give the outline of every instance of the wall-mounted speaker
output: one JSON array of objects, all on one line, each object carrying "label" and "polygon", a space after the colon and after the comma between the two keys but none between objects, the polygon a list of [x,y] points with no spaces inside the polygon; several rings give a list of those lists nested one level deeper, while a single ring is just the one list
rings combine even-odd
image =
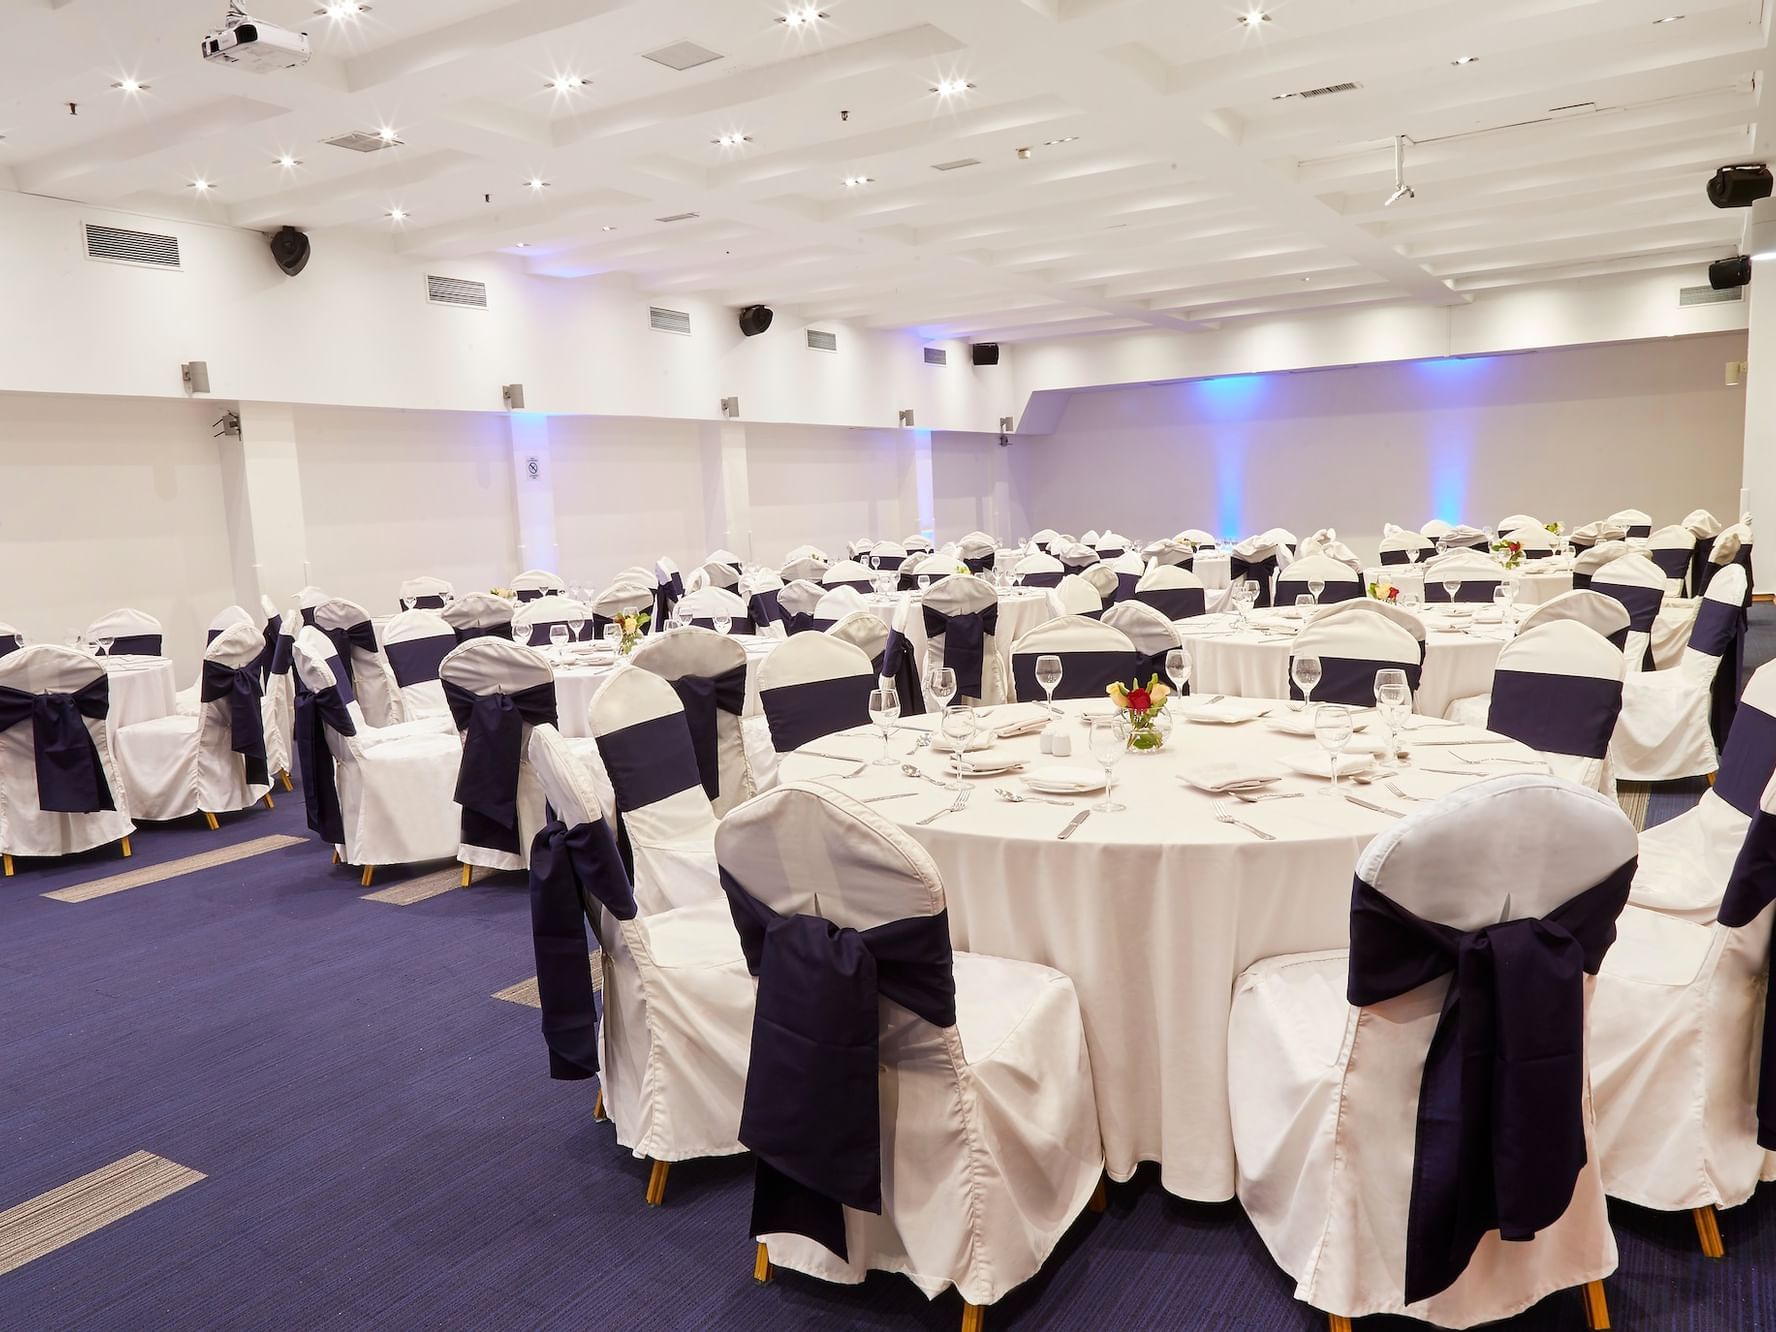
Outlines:
[{"label": "wall-mounted speaker", "polygon": [[763,333],[769,329],[773,321],[774,313],[771,308],[761,305],[752,305],[741,309],[738,316],[739,329],[747,337],[753,337]]},{"label": "wall-mounted speaker", "polygon": [[912,428],[915,424],[915,413],[914,409],[904,409],[897,412],[898,426]]},{"label": "wall-mounted speaker", "polygon": [[311,249],[309,238],[295,227],[286,225],[276,232],[270,240],[270,249],[275,262],[285,275],[293,277],[299,275],[305,268],[310,259]]},{"label": "wall-mounted speaker", "polygon": [[188,392],[194,394],[208,394],[211,390],[207,362],[194,361],[181,366],[182,378]]},{"label": "wall-mounted speaker", "polygon": [[721,398],[721,410],[724,417],[730,419],[737,419],[740,414],[740,401],[737,395]]},{"label": "wall-mounted speaker", "polygon": [[522,411],[525,407],[525,399],[524,388],[522,384],[509,384],[502,387],[502,396],[507,409],[513,411]]},{"label": "wall-mounted speaker", "polygon": [[1759,163],[1724,166],[1718,169],[1708,183],[1706,190],[1709,201],[1718,208],[1732,208],[1749,207],[1758,200],[1771,196],[1773,188],[1772,173],[1766,165]]},{"label": "wall-mounted speaker", "polygon": [[1748,255],[1711,262],[1708,269],[1710,287],[1715,290],[1727,290],[1748,285],[1752,279],[1752,261]]},{"label": "wall-mounted speaker", "polygon": [[974,366],[995,366],[999,363],[1000,355],[1000,348],[998,343],[974,343],[971,349]]}]

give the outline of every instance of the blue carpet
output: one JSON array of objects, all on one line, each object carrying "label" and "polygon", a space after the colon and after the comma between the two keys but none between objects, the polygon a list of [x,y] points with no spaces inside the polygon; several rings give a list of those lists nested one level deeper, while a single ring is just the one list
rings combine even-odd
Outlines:
[{"label": "blue carpet", "polygon": [[[744,1159],[675,1165],[663,1209],[644,1206],[645,1172],[591,1116],[594,1084],[550,1082],[535,1010],[490,997],[534,973],[523,879],[504,875],[405,908],[364,901],[356,877],[313,842],[77,905],[43,899],[54,888],[276,832],[302,832],[299,794],[208,831],[193,823],[142,832],[131,863],[107,850],[53,864],[29,861],[0,890],[0,1210],[141,1149],[206,1173],[206,1180],[0,1278],[0,1328],[719,1328],[955,1329],[960,1308],[953,1294],[930,1304],[896,1277],[843,1289],[789,1275],[757,1288],[746,1226],[751,1169]],[[1149,1168],[1111,1191],[1108,1213],[1082,1218],[1041,1275],[988,1313],[988,1328],[1321,1329],[1325,1320],[1300,1304],[1235,1205],[1192,1205],[1166,1195]],[[1689,1217],[1613,1207],[1623,1262],[1606,1286],[1616,1327],[1694,1332],[1776,1328],[1776,1189],[1721,1217],[1728,1259],[1703,1259]],[[1579,1295],[1564,1291],[1503,1326],[1517,1332],[1568,1332],[1583,1325]],[[1693,791],[1660,790],[1654,807],[1672,811],[1694,801]],[[1776,651],[1776,617],[1760,606],[1760,647]],[[1363,1329],[1423,1326],[1374,1318]]]}]

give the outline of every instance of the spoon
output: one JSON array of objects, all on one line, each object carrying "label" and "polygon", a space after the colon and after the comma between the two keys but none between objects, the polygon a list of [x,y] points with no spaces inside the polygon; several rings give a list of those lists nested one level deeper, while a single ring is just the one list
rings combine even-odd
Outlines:
[{"label": "spoon", "polygon": [[1040,796],[1025,795],[1004,787],[995,787],[995,792],[1003,799],[1011,803],[1039,803],[1071,808],[1072,802]]},{"label": "spoon", "polygon": [[902,763],[901,770],[905,775],[922,779],[946,790],[952,789],[949,784],[929,775],[912,763]]}]

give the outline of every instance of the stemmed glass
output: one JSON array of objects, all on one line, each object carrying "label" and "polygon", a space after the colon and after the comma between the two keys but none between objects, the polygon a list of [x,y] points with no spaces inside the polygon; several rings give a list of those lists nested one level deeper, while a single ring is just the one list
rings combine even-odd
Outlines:
[{"label": "stemmed glass", "polygon": [[943,665],[940,659],[933,653],[928,656],[928,663],[925,681],[925,694],[936,702],[940,712],[947,707],[956,694],[958,683],[953,669]]},{"label": "stemmed glass", "polygon": [[585,621],[584,613],[576,608],[570,615],[567,625],[571,632],[571,637],[574,642],[581,642]]},{"label": "stemmed glass", "polygon": [[1514,591],[1512,584],[1509,580],[1503,580],[1495,586],[1492,597],[1495,607],[1499,610],[1502,622],[1508,626],[1511,622],[1511,609]]},{"label": "stemmed glass", "polygon": [[1232,584],[1231,599],[1236,610],[1241,628],[1245,625],[1249,613],[1253,608],[1257,598],[1257,587],[1251,580],[1242,578]]},{"label": "stemmed glass", "polygon": [[1165,663],[1166,673],[1173,686],[1174,690],[1179,696],[1183,695],[1190,678],[1192,669],[1192,658],[1187,648],[1181,646],[1170,649],[1166,654]]},{"label": "stemmed glass", "polygon": [[1046,705],[1048,711],[1052,716],[1056,711],[1053,701],[1053,694],[1063,677],[1063,663],[1058,655],[1050,654],[1040,654],[1035,663],[1035,677],[1037,682],[1044,690],[1047,696]]},{"label": "stemmed glass", "polygon": [[889,601],[893,590],[898,580],[894,572],[879,572],[874,580],[878,599],[883,602]]},{"label": "stemmed glass", "polygon": [[1296,596],[1294,605],[1297,611],[1305,615],[1317,606],[1317,600],[1314,596],[1304,593]]},{"label": "stemmed glass", "polygon": [[1314,727],[1316,738],[1329,754],[1331,793],[1334,798],[1344,799],[1339,786],[1339,757],[1349,741],[1353,730],[1352,709],[1338,704],[1321,704],[1314,714]]},{"label": "stemmed glass", "polygon": [[570,630],[566,624],[557,623],[550,626],[549,631],[549,640],[552,646],[558,651],[565,649],[570,640]]},{"label": "stemmed glass", "polygon": [[607,623],[603,629],[603,642],[613,653],[619,650],[622,634],[621,627],[614,623]]},{"label": "stemmed glass", "polygon": [[411,611],[415,605],[415,598],[406,596],[400,597],[400,603],[404,611]]},{"label": "stemmed glass", "polygon": [[1089,745],[1092,756],[1104,770],[1106,782],[1106,798],[1090,807],[1096,812],[1123,812],[1127,807],[1114,801],[1114,767],[1126,753],[1128,732],[1127,716],[1119,711],[1115,716],[1091,718]]},{"label": "stemmed glass", "polygon": [[715,632],[723,636],[728,636],[732,627],[732,616],[724,614],[718,614],[712,617],[712,622]]},{"label": "stemmed glass", "polygon": [[1446,598],[1449,603],[1454,604],[1461,585],[1460,580],[1446,579],[1440,583],[1446,594]]},{"label": "stemmed glass", "polygon": [[1398,600],[1400,607],[1410,613],[1416,614],[1423,608],[1423,594],[1416,589],[1408,587],[1402,591]]},{"label": "stemmed glass", "polygon": [[920,575],[918,578],[918,586],[921,593],[929,589],[931,582],[931,577],[928,575]]},{"label": "stemmed glass", "polygon": [[1293,658],[1291,664],[1291,677],[1296,686],[1301,690],[1303,697],[1300,703],[1291,705],[1293,711],[1301,711],[1311,705],[1311,694],[1322,678],[1322,663],[1316,655],[1300,655]]},{"label": "stemmed glass", "polygon": [[101,635],[94,640],[98,655],[108,658],[111,654],[115,639],[109,635]]},{"label": "stemmed glass", "polygon": [[868,702],[868,714],[871,721],[881,729],[884,747],[882,757],[874,761],[874,766],[892,766],[897,763],[890,752],[892,734],[900,714],[900,701],[896,689],[891,686],[884,685],[871,691]]},{"label": "stemmed glass", "polygon": [[1324,579],[1318,577],[1309,579],[1308,586],[1313,604],[1317,606],[1326,585]]},{"label": "stemmed glass", "polygon": [[1404,669],[1384,668],[1376,672],[1374,690],[1378,711],[1388,731],[1388,744],[1384,767],[1398,769],[1398,735],[1410,712],[1411,696]]},{"label": "stemmed glass", "polygon": [[956,765],[956,789],[962,789],[964,772],[964,753],[975,736],[979,720],[973,708],[966,705],[945,706],[940,725],[942,733],[950,741]]}]

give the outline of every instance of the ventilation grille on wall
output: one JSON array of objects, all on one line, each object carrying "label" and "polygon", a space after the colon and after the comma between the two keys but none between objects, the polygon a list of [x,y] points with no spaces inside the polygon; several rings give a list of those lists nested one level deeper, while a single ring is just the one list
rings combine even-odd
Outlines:
[{"label": "ventilation grille on wall", "polygon": [[431,275],[426,275],[428,298],[431,303],[466,308],[486,309],[488,305],[486,285],[482,282]]},{"label": "ventilation grille on wall", "polygon": [[1680,287],[1679,298],[1679,305],[1683,307],[1737,301],[1743,299],[1744,288],[1732,288],[1724,290],[1716,290],[1709,286]]},{"label": "ventilation grille on wall", "polygon": [[1347,81],[1294,92],[1275,95],[1272,100],[1283,100],[1295,98],[1308,99],[1356,91],[1362,87],[1361,83]]},{"label": "ventilation grille on wall", "polygon": [[691,321],[689,313],[657,307],[649,307],[650,325],[655,331],[684,335],[691,334]]},{"label": "ventilation grille on wall", "polygon": [[837,338],[835,333],[822,330],[808,329],[806,333],[807,346],[814,350],[828,352],[837,352]]},{"label": "ventilation grille on wall", "polygon": [[947,365],[947,349],[926,347],[924,351],[924,362],[929,365]]},{"label": "ventilation grille on wall", "polygon": [[83,224],[88,258],[163,268],[179,269],[181,261],[178,239],[174,236],[129,230],[94,224]]}]

